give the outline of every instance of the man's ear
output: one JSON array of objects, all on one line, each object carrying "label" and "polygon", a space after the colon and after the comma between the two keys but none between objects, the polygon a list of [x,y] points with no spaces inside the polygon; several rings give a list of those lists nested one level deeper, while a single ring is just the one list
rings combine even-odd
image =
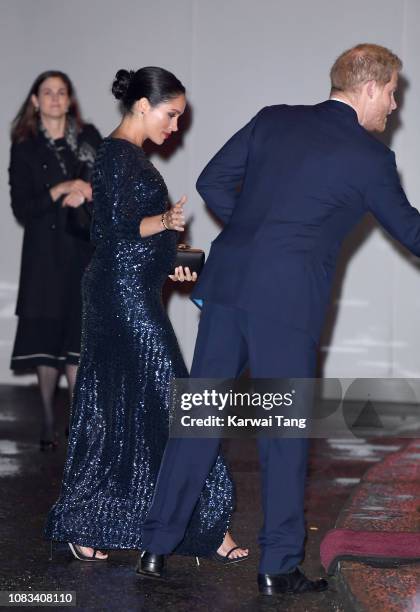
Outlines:
[{"label": "man's ear", "polygon": [[374,80],[370,80],[365,84],[368,97],[371,99],[373,98],[376,92],[377,86],[378,86],[376,81]]}]

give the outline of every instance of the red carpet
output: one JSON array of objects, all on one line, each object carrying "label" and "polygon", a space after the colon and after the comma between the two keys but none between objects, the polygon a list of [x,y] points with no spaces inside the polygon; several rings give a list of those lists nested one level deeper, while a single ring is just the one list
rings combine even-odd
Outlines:
[{"label": "red carpet", "polygon": [[336,571],[338,560],[350,560],[367,563],[376,567],[394,567],[408,563],[420,562],[420,533],[363,531],[355,531],[344,529],[333,529],[327,533],[321,544],[320,553],[322,563],[328,574],[332,574]]},{"label": "red carpet", "polygon": [[322,564],[329,574],[335,573],[339,560],[348,560],[368,564],[375,567],[392,568],[411,563],[420,562],[420,460],[420,440],[412,440],[404,449],[389,456],[368,471],[339,516],[335,529],[329,531],[321,543],[320,551]]}]

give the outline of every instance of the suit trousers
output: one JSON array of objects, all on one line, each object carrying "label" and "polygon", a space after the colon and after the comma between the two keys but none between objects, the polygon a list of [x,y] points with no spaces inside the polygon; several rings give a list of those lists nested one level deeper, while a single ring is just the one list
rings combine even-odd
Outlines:
[{"label": "suit trousers", "polygon": [[[249,312],[235,308],[206,302],[202,310],[191,373],[191,378],[236,378],[248,365],[252,378],[311,378],[315,376],[317,348],[315,341],[303,331],[284,324],[279,320],[269,319],[262,313]],[[258,438],[258,448],[261,470],[261,489],[264,520],[259,539],[261,549],[260,572],[274,574],[292,571],[303,558],[305,534],[304,511],[304,492],[307,463],[308,440],[304,438]],[[170,554],[182,539],[194,508],[206,479],[216,459],[219,450],[220,440],[203,438],[171,438],[168,442],[163,458],[151,507],[143,528],[143,545],[146,550],[159,554]]]}]

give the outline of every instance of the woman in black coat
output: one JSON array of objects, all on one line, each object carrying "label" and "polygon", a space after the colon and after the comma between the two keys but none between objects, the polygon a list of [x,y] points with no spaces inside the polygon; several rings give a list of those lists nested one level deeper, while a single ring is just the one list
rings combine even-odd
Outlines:
[{"label": "woman in black coat", "polygon": [[37,78],[13,123],[10,174],[11,202],[14,215],[24,227],[24,234],[19,288],[16,311],[19,318],[11,366],[16,373],[36,369],[44,411],[44,422],[41,434],[41,449],[54,448],[56,444],[54,429],[53,401],[59,373],[64,371],[72,394],[80,352],[81,312],[80,282],[93,250],[87,239],[77,232],[82,214],[88,219],[87,203],[93,198],[89,179],[97,148],[101,141],[101,136],[94,126],[82,122],[72,83],[65,73],[49,70]]}]

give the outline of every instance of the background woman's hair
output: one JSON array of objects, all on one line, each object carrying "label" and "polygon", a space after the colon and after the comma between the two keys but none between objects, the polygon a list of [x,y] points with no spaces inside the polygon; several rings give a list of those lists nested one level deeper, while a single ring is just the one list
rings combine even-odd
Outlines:
[{"label": "background woman's hair", "polygon": [[394,71],[399,72],[402,67],[402,63],[399,57],[387,48],[379,45],[364,43],[356,46],[346,51],[339,56],[332,67],[330,72],[331,84],[331,91],[355,91],[359,87],[368,81],[373,80],[378,82],[384,85],[390,81]]},{"label": "background woman's hair", "polygon": [[40,87],[45,80],[52,77],[60,78],[66,86],[70,101],[68,115],[73,117],[79,130],[82,128],[83,124],[80,109],[72,82],[66,74],[57,70],[50,70],[42,73],[37,77],[32,85],[28,94],[12,123],[11,134],[12,142],[20,142],[36,135],[38,122],[38,114],[31,100],[31,95],[38,95]]},{"label": "background woman's hair", "polygon": [[170,72],[160,67],[144,67],[136,71],[130,71],[122,69],[117,72],[112,87],[112,94],[120,101],[125,112],[130,111],[134,103],[143,97],[147,98],[151,105],[155,106],[160,103],[171,99],[185,93],[185,88],[176,76]]}]

